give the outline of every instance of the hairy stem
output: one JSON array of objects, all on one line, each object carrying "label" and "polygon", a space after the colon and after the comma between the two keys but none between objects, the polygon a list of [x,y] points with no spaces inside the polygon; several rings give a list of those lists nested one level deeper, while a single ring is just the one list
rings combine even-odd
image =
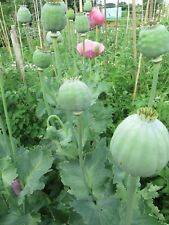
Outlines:
[{"label": "hairy stem", "polygon": [[157,85],[158,81],[158,76],[161,66],[161,61],[154,63],[153,70],[153,78],[151,90],[148,104],[148,107],[152,107],[153,106],[153,102],[156,94]]},{"label": "hairy stem", "polygon": [[79,159],[79,163],[82,171],[83,181],[84,179],[84,184],[86,188],[86,190],[90,196],[90,191],[89,187],[87,183],[86,177],[85,164],[84,166],[83,152],[82,137],[82,128],[83,130],[81,120],[81,114],[79,115],[77,115],[77,121],[78,137],[78,149]]},{"label": "hairy stem", "polygon": [[137,183],[139,179],[138,177],[134,177],[130,175],[128,176],[127,189],[127,203],[126,216],[124,225],[131,225],[132,222],[133,212],[135,201],[135,196],[137,187]]},{"label": "hairy stem", "polygon": [[55,58],[55,64],[58,76],[59,81],[60,81],[62,77],[60,76],[62,76],[61,73],[60,59],[58,46],[57,39],[57,35],[53,33],[52,34],[51,36],[54,50]]},{"label": "hairy stem", "polygon": [[46,109],[49,117],[51,114],[49,105],[46,99],[45,90],[43,76],[43,70],[39,69],[38,68],[40,82],[41,86],[41,88],[42,92],[45,105],[45,106]]}]

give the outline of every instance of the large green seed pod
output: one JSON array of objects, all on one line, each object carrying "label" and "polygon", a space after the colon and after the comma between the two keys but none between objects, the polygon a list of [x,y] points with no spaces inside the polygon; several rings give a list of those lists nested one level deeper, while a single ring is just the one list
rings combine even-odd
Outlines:
[{"label": "large green seed pod", "polygon": [[67,9],[66,5],[64,1],[61,1],[60,4],[66,14]]},{"label": "large green seed pod", "polygon": [[63,7],[59,2],[51,2],[53,3],[48,2],[42,7],[41,14],[41,20],[43,28],[47,31],[50,31],[54,33],[58,31],[60,31],[65,28],[66,22],[66,18],[65,13]]},{"label": "large green seed pod", "polygon": [[110,144],[110,150],[112,154],[114,162],[122,169],[133,176],[146,177],[155,175],[161,171],[166,165],[169,160],[169,135],[168,131],[161,121],[158,120],[156,111],[150,108],[141,108],[137,113],[129,116],[121,122],[115,131]]},{"label": "large green seed pod", "polygon": [[86,84],[81,81],[77,79],[70,79],[72,80],[67,80],[63,83],[59,89],[58,100],[60,107],[64,110],[70,112],[77,113],[77,114],[82,112],[89,108],[91,104],[91,94],[90,90]]},{"label": "large green seed pod", "polygon": [[51,63],[52,59],[51,53],[48,51],[38,48],[39,49],[36,49],[33,55],[33,61],[34,65],[35,65],[39,68],[44,69],[49,67]]},{"label": "large green seed pod", "polygon": [[21,23],[30,23],[32,19],[32,18],[31,14],[29,10],[26,6],[27,5],[24,5],[20,6],[20,7],[17,13],[17,21]]},{"label": "large green seed pod", "polygon": [[169,33],[165,26],[160,24],[152,26],[151,26],[147,28],[143,28],[140,32],[138,42],[138,46],[142,54],[149,58],[156,58],[165,53],[169,51]]},{"label": "large green seed pod", "polygon": [[69,10],[68,8],[67,14],[66,14],[68,19],[70,20],[74,20],[75,16],[74,10],[70,8]]},{"label": "large green seed pod", "polygon": [[84,4],[84,12],[90,12],[92,9],[92,2],[88,0],[88,2],[87,0]]},{"label": "large green seed pod", "polygon": [[90,29],[90,25],[88,17],[85,15],[80,13],[76,16],[75,23],[75,28],[78,33],[85,33],[89,31]]}]

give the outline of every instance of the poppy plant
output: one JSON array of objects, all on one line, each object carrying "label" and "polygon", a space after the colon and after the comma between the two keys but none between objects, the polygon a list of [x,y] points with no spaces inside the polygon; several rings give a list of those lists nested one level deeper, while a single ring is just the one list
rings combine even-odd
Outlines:
[{"label": "poppy plant", "polygon": [[90,13],[88,15],[89,20],[90,24],[90,27],[93,28],[97,26],[102,26],[105,20],[105,14],[101,13],[101,12],[98,6],[96,7],[94,7]]},{"label": "poppy plant", "polygon": [[93,41],[86,39],[85,40],[83,45],[83,42],[82,42],[78,44],[77,45],[77,50],[79,54],[84,56],[88,58],[94,58],[98,56],[103,52],[105,48],[104,45],[98,42]]}]

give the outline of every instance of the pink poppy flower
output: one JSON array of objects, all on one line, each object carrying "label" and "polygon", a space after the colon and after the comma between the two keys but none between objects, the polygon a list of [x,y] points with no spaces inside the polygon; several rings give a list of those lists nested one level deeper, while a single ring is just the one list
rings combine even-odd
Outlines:
[{"label": "pink poppy flower", "polygon": [[98,56],[103,52],[105,48],[103,44],[93,41],[86,39],[85,42],[85,48],[83,51],[83,42],[82,42],[78,44],[77,45],[77,50],[81,56],[82,55],[83,55],[87,57],[88,58],[94,58]]},{"label": "pink poppy flower", "polygon": [[90,13],[88,15],[89,20],[90,24],[90,27],[93,28],[97,25],[100,26],[102,26],[105,20],[105,14],[101,13],[99,7],[99,6],[95,7],[94,7]]}]

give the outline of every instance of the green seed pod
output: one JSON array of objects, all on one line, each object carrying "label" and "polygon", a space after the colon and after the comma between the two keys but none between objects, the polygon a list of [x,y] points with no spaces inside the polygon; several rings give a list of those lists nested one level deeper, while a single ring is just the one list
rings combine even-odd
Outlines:
[{"label": "green seed pod", "polygon": [[90,12],[92,9],[92,2],[90,1],[86,1],[84,4],[84,12]]},{"label": "green seed pod", "polygon": [[50,31],[54,33],[58,31],[60,31],[65,28],[66,22],[66,18],[65,13],[63,9],[63,8],[60,3],[54,2],[52,3],[48,2],[42,7],[41,14],[41,20],[43,28],[47,31]]},{"label": "green seed pod", "polygon": [[151,108],[141,108],[137,113],[129,116],[121,122],[115,131],[111,140],[110,146],[110,150],[113,157],[114,162],[122,169],[133,176],[146,177],[155,175],[161,171],[165,167],[169,160],[169,135],[168,131],[161,121],[157,119],[157,115],[156,111]]},{"label": "green seed pod", "polygon": [[52,59],[51,53],[48,51],[38,48],[39,49],[36,49],[33,55],[33,61],[34,65],[35,65],[40,68],[43,69],[48,68],[50,66]]},{"label": "green seed pod", "polygon": [[75,16],[74,10],[70,8],[69,10],[68,8],[67,14],[66,14],[68,19],[70,20],[74,20]]},{"label": "green seed pod", "polygon": [[55,127],[53,126],[49,126],[48,128],[47,126],[46,133],[46,137],[49,139],[55,139],[57,136],[57,131]]},{"label": "green seed pod", "polygon": [[[46,35],[46,40],[48,44],[52,44],[52,40],[51,36],[52,32],[50,31],[48,31]],[[56,32],[57,38],[57,42],[59,43],[63,42],[63,38],[61,33],[58,31]]]},{"label": "green seed pod", "polygon": [[66,5],[64,1],[61,1],[60,4],[66,14],[67,9]]},{"label": "green seed pod", "polygon": [[32,19],[32,18],[31,14],[29,10],[26,6],[27,5],[24,5],[20,6],[20,7],[17,13],[17,21],[21,23],[30,23]]},{"label": "green seed pod", "polygon": [[141,53],[148,58],[156,58],[165,53],[169,51],[169,33],[165,26],[160,24],[145,28],[140,31],[138,42],[138,47]]},{"label": "green seed pod", "polygon": [[78,33],[85,33],[89,31],[90,30],[90,26],[88,17],[85,15],[80,13],[76,16],[75,23],[75,28]]},{"label": "green seed pod", "polygon": [[70,79],[72,80],[67,80],[63,83],[59,89],[58,100],[59,104],[63,110],[79,114],[89,108],[91,104],[91,94],[90,90],[86,84],[81,81],[77,79]]}]

